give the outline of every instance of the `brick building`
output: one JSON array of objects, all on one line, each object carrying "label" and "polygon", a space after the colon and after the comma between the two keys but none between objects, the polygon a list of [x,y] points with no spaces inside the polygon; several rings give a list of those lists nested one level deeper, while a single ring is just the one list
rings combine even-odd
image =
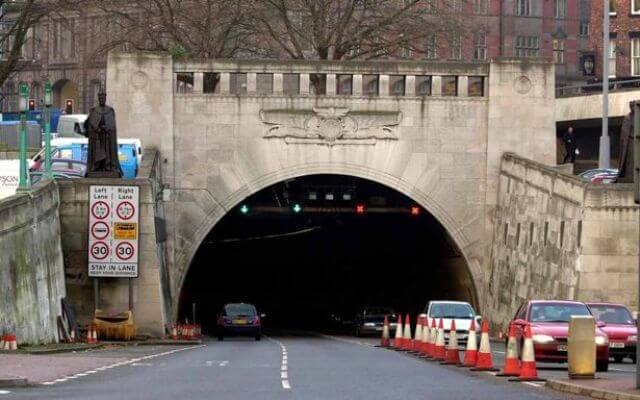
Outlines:
[{"label": "brick building", "polygon": [[[422,52],[399,54],[401,58],[416,58],[473,61],[482,62],[492,57],[552,57],[556,63],[556,75],[559,86],[584,81],[581,60],[583,50],[589,47],[590,21],[591,15],[590,0],[436,0],[441,1],[454,1],[460,6],[460,12],[468,15],[468,33],[446,37],[431,37],[424,41]],[[53,84],[54,96],[54,107],[62,108],[66,99],[73,99],[75,112],[86,112],[95,104],[97,91],[105,79],[106,57],[96,55],[94,51],[107,41],[109,29],[105,29],[103,18],[80,11],[76,18],[68,19],[69,23],[53,20],[45,21],[33,29],[23,50],[24,60],[15,76],[4,84],[2,110],[14,112],[17,108],[17,82],[24,80],[30,84],[32,98],[38,99],[42,98],[42,81],[48,77]]]},{"label": "brick building", "polygon": [[[610,33],[609,74],[611,78],[622,79],[636,77],[640,76],[640,0],[610,0],[611,7],[610,16]],[[604,8],[602,0],[596,0],[592,6],[591,21],[592,33],[588,50],[593,56],[595,64],[595,75],[598,79],[602,79],[603,23],[603,14]]]}]

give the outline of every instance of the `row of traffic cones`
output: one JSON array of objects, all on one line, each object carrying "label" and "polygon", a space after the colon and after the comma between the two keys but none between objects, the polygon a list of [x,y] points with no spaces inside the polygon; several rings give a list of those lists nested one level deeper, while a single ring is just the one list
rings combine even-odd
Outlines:
[{"label": "row of traffic cones", "polygon": [[[86,338],[86,343],[90,344],[94,344],[98,343],[97,329],[96,325],[90,325],[88,328]],[[75,336],[75,334],[72,335]]]},{"label": "row of traffic cones", "polygon": [[185,324],[176,324],[171,327],[170,339],[175,340],[196,340],[201,338],[201,326],[198,324],[189,324],[188,322]]},{"label": "row of traffic cones", "polygon": [[[394,341],[391,344],[388,318],[385,317],[381,341],[381,347],[392,348],[396,350],[411,352],[429,360],[439,361],[443,364],[469,368],[473,371],[500,371],[494,367],[490,346],[488,324],[483,320],[479,349],[477,343],[475,320],[471,322],[463,362],[460,361],[455,320],[452,319],[449,334],[449,343],[445,346],[445,335],[443,318],[439,320],[437,327],[435,318],[431,320],[431,328],[426,317],[419,317],[417,321],[415,335],[412,340],[411,335],[410,318],[407,314],[403,330],[402,317],[398,317]],[[518,349],[516,335],[516,327],[511,324],[510,329],[504,368],[497,376],[513,377],[512,381],[541,381],[537,374],[531,330],[530,326],[525,326],[522,362],[518,359]]]},{"label": "row of traffic cones", "polygon": [[18,349],[17,344],[16,335],[12,333],[11,334],[7,334],[3,335],[0,341],[0,350],[9,351],[14,351]]}]

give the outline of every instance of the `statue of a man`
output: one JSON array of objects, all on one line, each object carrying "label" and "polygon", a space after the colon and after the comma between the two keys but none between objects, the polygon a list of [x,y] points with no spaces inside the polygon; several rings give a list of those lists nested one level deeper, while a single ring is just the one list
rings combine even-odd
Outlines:
[{"label": "statue of a man", "polygon": [[115,112],[113,108],[106,105],[106,94],[102,89],[98,94],[99,106],[91,108],[89,115],[85,123],[85,130],[88,134],[88,144],[87,169],[86,176],[90,178],[106,177],[111,178],[122,178],[122,172],[118,156],[118,150],[116,126]]}]

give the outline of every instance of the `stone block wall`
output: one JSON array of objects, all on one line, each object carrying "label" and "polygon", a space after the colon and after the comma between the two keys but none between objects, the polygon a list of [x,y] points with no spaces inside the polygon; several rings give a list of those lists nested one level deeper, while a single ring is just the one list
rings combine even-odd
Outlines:
[{"label": "stone block wall", "polygon": [[16,332],[18,344],[40,344],[58,341],[57,318],[61,313],[61,299],[66,296],[63,268],[63,259],[60,239],[61,229],[58,215],[59,197],[56,184],[52,182],[44,182],[29,193],[12,196],[0,201],[0,333]]},{"label": "stone block wall", "polygon": [[508,323],[521,303],[529,299],[560,299],[586,301],[610,301],[623,303],[636,310],[638,305],[638,207],[633,204],[632,188],[627,185],[602,185],[594,184],[539,163],[508,153],[503,156],[499,176],[498,203],[493,217],[494,229],[487,294],[486,314],[493,327],[505,331]]}]

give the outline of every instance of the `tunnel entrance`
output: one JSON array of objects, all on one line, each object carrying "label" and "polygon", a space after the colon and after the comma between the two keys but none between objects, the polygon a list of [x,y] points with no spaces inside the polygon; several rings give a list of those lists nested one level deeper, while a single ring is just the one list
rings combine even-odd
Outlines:
[{"label": "tunnel entrance", "polygon": [[265,327],[348,330],[356,314],[366,306],[389,306],[399,313],[419,314],[429,300],[466,300],[477,306],[474,284],[463,256],[443,226],[426,210],[406,196],[386,186],[364,179],[340,175],[310,175],[277,183],[248,197],[220,220],[202,243],[193,260],[180,295],[179,320],[193,320],[194,307],[196,321],[201,323],[205,332],[215,329],[216,317],[223,304],[230,302],[252,303],[267,316],[264,320]]}]

